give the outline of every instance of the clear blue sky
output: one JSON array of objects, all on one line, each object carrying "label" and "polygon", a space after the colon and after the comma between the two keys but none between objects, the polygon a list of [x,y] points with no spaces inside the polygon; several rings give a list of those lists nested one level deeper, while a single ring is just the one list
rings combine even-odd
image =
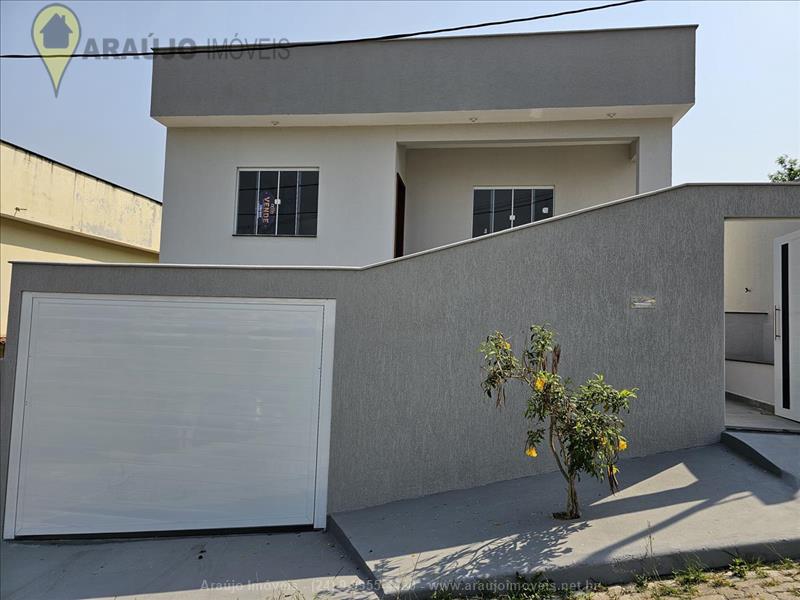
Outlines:
[{"label": "clear blue sky", "polygon": [[[587,14],[482,30],[491,33],[686,24],[698,23],[696,105],[674,129],[673,181],[764,181],[778,154],[800,155],[800,4],[796,2],[665,2],[653,1]],[[150,61],[130,59],[72,59],[56,99],[40,60],[3,60],[0,64],[0,134],[2,138],[160,200],[162,192],[165,128],[149,118]],[[161,40],[189,37],[205,44],[210,38],[286,38],[292,41],[335,39],[393,33],[525,16],[604,3],[579,0],[572,2],[317,2],[64,2],[76,12],[82,27],[81,50],[87,38],[143,38],[151,34]],[[34,53],[30,31],[35,13],[49,2],[1,2],[0,7],[0,47],[3,53]]]}]

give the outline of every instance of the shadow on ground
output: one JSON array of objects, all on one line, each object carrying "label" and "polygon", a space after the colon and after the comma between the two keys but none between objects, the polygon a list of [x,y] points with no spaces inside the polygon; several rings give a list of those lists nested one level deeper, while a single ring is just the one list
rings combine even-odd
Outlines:
[{"label": "shadow on ground", "polygon": [[800,506],[795,488],[717,445],[622,461],[621,466],[623,490],[610,497],[606,484],[590,480],[581,481],[579,492],[583,502],[583,519],[571,523],[552,519],[551,512],[562,509],[565,485],[557,472],[431,496],[333,516],[387,593],[419,592],[455,582],[468,583],[483,579],[506,581],[518,573],[529,575],[542,571],[557,581],[578,584],[590,579],[612,582],[630,579],[631,570],[671,570],[677,557],[701,559],[709,563],[728,564],[731,552],[759,550],[763,553],[800,552]]},{"label": "shadow on ground", "polygon": [[237,599],[241,600],[283,598],[375,598],[361,578],[356,566],[331,536],[319,532],[293,533],[115,541],[111,542],[72,542],[55,544],[3,543],[0,547],[2,600],[36,599],[63,600],[126,597],[169,599]]}]

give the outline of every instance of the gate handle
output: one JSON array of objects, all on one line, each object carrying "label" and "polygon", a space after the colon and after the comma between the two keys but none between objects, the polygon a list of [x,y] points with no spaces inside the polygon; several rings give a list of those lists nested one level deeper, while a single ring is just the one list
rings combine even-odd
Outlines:
[{"label": "gate handle", "polygon": [[773,330],[775,339],[778,339],[782,336],[778,329],[778,322],[779,324],[778,314],[782,309],[775,305],[774,309],[773,326]]}]

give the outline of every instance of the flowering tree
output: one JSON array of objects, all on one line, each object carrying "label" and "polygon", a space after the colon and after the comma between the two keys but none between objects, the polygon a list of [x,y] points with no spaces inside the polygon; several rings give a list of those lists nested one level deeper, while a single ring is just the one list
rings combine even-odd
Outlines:
[{"label": "flowering tree", "polygon": [[490,398],[494,397],[499,408],[505,404],[505,384],[512,380],[521,381],[530,391],[524,416],[538,427],[528,430],[525,451],[529,457],[536,457],[539,445],[546,441],[567,484],[567,506],[565,512],[554,513],[554,517],[564,519],[580,519],[580,511],[576,487],[581,471],[602,480],[607,477],[612,494],[618,489],[616,465],[619,453],[627,448],[627,441],[621,434],[624,424],[618,413],[628,410],[630,400],[636,397],[636,388],[617,390],[606,383],[602,374],[590,378],[576,390],[571,389],[568,381],[564,381],[558,373],[561,350],[554,342],[556,334],[546,326],[532,324],[529,344],[519,357],[515,355],[507,338],[500,331],[490,335],[479,349],[484,356],[484,379],[481,387]]}]

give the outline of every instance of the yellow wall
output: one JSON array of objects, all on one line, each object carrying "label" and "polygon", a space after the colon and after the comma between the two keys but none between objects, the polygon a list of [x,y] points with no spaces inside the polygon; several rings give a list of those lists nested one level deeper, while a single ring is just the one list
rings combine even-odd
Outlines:
[{"label": "yellow wall", "polygon": [[12,261],[84,262],[157,262],[160,243],[161,205],[153,200],[4,142],[0,146],[0,336],[6,336],[7,315],[10,287]]},{"label": "yellow wall", "polygon": [[0,217],[0,336],[6,336],[7,313],[11,275],[11,261],[80,262],[158,262],[158,254],[120,246],[94,239],[44,228]]},{"label": "yellow wall", "polygon": [[0,214],[6,217],[131,246],[140,249],[159,252],[160,241],[161,205],[153,200],[3,142],[0,146]]}]

